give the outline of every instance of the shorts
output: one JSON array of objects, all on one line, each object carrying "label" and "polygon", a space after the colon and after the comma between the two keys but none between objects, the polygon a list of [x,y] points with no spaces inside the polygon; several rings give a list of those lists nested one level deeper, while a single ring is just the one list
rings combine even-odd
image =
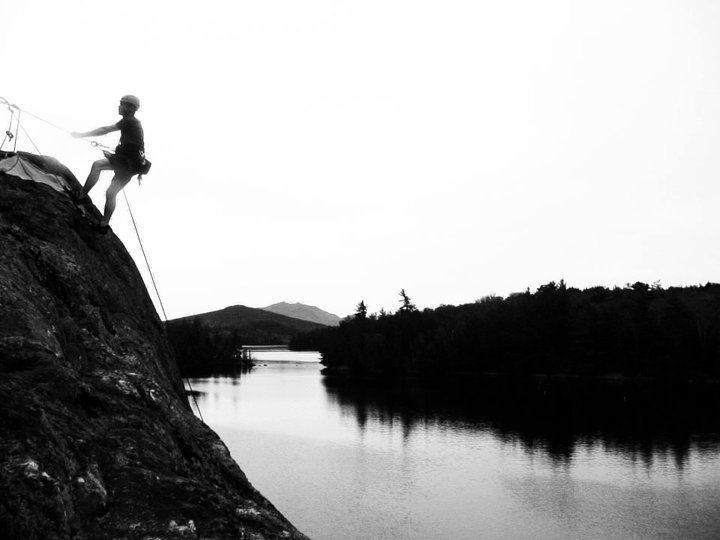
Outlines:
[{"label": "shorts", "polygon": [[108,156],[110,164],[117,175],[129,177],[141,173],[145,167],[145,160],[144,151],[137,148],[118,145],[115,150],[115,153]]}]

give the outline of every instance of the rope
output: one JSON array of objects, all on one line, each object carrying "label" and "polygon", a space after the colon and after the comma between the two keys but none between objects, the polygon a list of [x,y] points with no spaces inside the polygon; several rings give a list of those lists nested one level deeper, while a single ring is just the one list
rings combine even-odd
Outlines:
[{"label": "rope", "polygon": [[139,233],[133,214],[131,210],[128,198],[124,190],[123,189],[123,193],[125,200],[132,222],[134,228],[140,245],[143,256],[151,278],[152,283],[156,293],[157,298],[158,298],[163,315],[165,321],[167,321],[167,316],[152,272]]},{"label": "rope", "polygon": [[11,142],[14,137],[13,133],[12,132],[12,125],[14,118],[14,111],[12,107],[8,106],[8,110],[9,110],[11,114],[9,123],[8,128],[5,132],[5,136],[1,144],[0,145],[0,150],[1,150],[9,136]]},{"label": "rope", "polygon": [[29,135],[24,126],[20,125],[19,126],[20,128],[31,143],[35,149],[38,154],[42,154],[42,153]]},{"label": "rope", "polygon": [[51,126],[55,128],[68,134],[71,134],[71,132],[55,124],[32,113],[19,107],[19,106],[15,104],[11,104],[5,97],[0,96],[0,104],[6,104],[9,108],[13,108],[19,111],[23,111],[26,114]]},{"label": "rope", "polygon": [[14,145],[13,152],[15,152],[17,147],[18,137],[17,137],[20,126],[20,117],[21,113],[22,112],[18,111],[18,116],[16,122],[16,129],[14,139]]},{"label": "rope", "polygon": [[[157,297],[163,314],[164,322],[168,320],[162,300],[144,248],[134,216],[131,209],[128,197],[123,189],[123,194],[140,247]],[[195,394],[189,379],[186,376],[185,381],[188,385],[192,397],[201,419],[204,422],[203,416],[196,399]]]},{"label": "rope", "polygon": [[[72,132],[60,126],[33,113],[19,107],[18,105],[10,103],[6,98],[0,96],[0,104],[6,105],[13,115],[13,109],[18,111],[18,121],[21,112],[49,125],[71,136]],[[92,146],[106,150],[111,150],[111,148],[95,141],[83,140]],[[11,141],[14,137],[10,131],[6,131],[6,139],[9,134]],[[17,139],[14,144],[17,145]],[[12,115],[11,117],[11,125],[12,123]],[[0,144],[0,149],[3,147]],[[5,141],[4,139],[2,145]]]}]

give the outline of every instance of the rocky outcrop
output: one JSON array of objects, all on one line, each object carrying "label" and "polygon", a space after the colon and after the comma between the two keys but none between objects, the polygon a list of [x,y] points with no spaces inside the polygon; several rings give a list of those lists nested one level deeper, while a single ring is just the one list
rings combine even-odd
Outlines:
[{"label": "rocky outcrop", "polygon": [[69,196],[48,186],[0,172],[0,537],[9,539],[58,538],[96,539],[111,538],[305,538],[251,485],[218,436],[192,413],[162,326],[133,261],[113,232],[103,235],[90,228]]}]

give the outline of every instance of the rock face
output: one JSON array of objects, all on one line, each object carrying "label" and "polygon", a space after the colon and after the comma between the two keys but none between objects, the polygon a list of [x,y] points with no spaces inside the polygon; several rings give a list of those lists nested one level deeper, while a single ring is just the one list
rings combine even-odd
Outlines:
[{"label": "rock face", "polygon": [[121,538],[305,538],[249,482],[217,435],[193,415],[162,326],[133,261],[112,231],[103,236],[88,226],[69,196],[48,186],[0,173],[0,539],[64,538],[88,539]]}]

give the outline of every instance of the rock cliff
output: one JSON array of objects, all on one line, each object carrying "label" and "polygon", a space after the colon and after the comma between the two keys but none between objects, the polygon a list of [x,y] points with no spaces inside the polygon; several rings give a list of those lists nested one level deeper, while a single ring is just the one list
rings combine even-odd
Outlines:
[{"label": "rock cliff", "polygon": [[[68,194],[49,186],[0,172],[0,537],[11,539],[56,538],[97,539],[114,538],[245,538],[305,538],[262,495],[253,488],[218,436],[193,415],[160,321],[132,259],[112,231],[103,236],[89,227]],[[78,181],[65,169],[62,176],[72,186]]]}]

